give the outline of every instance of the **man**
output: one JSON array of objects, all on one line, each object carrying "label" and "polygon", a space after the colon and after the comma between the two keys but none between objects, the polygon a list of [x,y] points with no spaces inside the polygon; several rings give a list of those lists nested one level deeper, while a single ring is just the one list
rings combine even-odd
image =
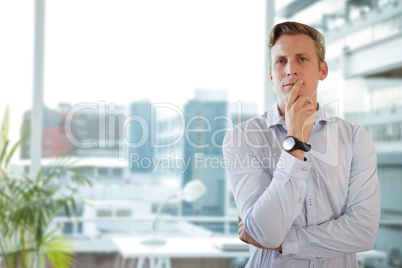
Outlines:
[{"label": "man", "polygon": [[285,22],[275,26],[270,35],[270,57],[271,63],[270,78],[278,97],[277,104],[262,116],[255,117],[234,127],[226,136],[224,142],[224,156],[228,163],[227,168],[239,215],[239,235],[241,240],[250,244],[250,258],[246,267],[298,267],[352,268],[358,266],[355,253],[372,249],[375,242],[379,223],[380,207],[379,190],[375,149],[372,140],[363,128],[336,117],[330,117],[318,103],[316,93],[319,82],[325,79],[328,73],[328,67],[325,61],[325,44],[323,35],[315,29],[306,25],[294,22]]}]

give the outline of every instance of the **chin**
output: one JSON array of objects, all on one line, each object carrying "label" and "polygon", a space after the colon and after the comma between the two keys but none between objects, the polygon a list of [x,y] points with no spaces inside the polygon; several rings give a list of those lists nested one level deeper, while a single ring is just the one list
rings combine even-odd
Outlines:
[{"label": "chin", "polygon": [[287,98],[280,98],[278,99],[278,103],[279,105],[283,104],[284,106],[285,102],[289,101],[288,100],[288,96],[285,97]]}]

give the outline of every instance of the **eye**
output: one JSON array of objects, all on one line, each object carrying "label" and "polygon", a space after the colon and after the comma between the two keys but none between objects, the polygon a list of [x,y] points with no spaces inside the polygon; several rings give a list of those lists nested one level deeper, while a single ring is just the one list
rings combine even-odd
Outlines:
[{"label": "eye", "polygon": [[280,59],[276,61],[276,64],[283,64],[287,61],[284,59]]},{"label": "eye", "polygon": [[304,62],[308,60],[307,59],[306,57],[300,57],[299,60],[300,62]]}]

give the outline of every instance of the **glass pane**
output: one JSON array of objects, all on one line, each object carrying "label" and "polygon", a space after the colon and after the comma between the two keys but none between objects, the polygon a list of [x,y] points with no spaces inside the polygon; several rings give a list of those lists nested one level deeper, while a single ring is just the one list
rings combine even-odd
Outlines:
[{"label": "glass pane", "polygon": [[[10,121],[9,138],[13,144],[20,138],[24,113],[31,108],[32,104],[33,78],[33,60],[34,28],[33,24],[34,18],[34,1],[24,2],[26,1],[2,1],[0,4],[0,33],[1,37],[0,48],[0,74],[1,72],[0,86],[3,96],[0,100],[0,118],[3,119],[5,108],[8,104],[10,111]],[[15,159],[19,159],[20,155],[19,150],[15,155]]]},{"label": "glass pane", "polygon": [[[97,201],[97,206],[120,208],[128,205],[135,208],[135,216],[152,219],[162,201],[180,190],[187,183],[193,180],[200,180],[209,188],[204,197],[191,205],[174,197],[165,203],[160,213],[170,216],[215,216],[219,221],[215,223],[185,222],[200,233],[216,231],[223,234],[237,218],[226,222],[225,218],[229,211],[234,211],[234,202],[228,202],[230,193],[226,183],[221,148],[223,137],[227,128],[263,111],[265,38],[264,33],[265,14],[263,2],[203,1],[79,1],[75,0],[67,2],[56,2],[50,1],[46,3],[46,33],[45,96],[44,149],[43,158],[51,158],[63,155],[79,159],[82,165],[93,165],[97,167],[92,176],[93,187],[80,187],[81,196]],[[180,225],[160,222],[162,230],[166,226],[179,233],[186,229]],[[145,225],[138,221],[135,228],[149,233],[151,223],[149,219]],[[193,162],[197,155],[205,168],[197,168]],[[102,232],[109,228],[102,225]]]}]

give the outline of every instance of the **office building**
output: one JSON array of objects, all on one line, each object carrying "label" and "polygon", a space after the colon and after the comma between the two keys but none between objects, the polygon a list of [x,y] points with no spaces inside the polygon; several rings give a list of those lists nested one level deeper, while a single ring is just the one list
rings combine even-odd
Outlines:
[{"label": "office building", "polygon": [[[105,101],[97,103],[83,103],[72,106],[67,103],[60,103],[57,109],[50,109],[45,107],[43,111],[42,158],[69,156],[77,156],[88,157],[92,156],[103,157],[117,157],[120,153],[123,142],[124,133],[123,129],[125,110],[123,107],[112,104],[106,105]],[[27,130],[27,135],[21,145],[21,158],[26,159],[30,157],[29,149],[30,150],[29,128],[31,120],[31,114],[29,110],[24,114],[21,135]]]},{"label": "office building", "polygon": [[[68,140],[63,130],[63,127],[61,123],[62,118],[58,112],[54,110],[44,107],[43,112],[43,121],[42,144],[42,158],[48,158],[72,155],[73,153],[73,146]],[[30,156],[30,135],[31,115],[31,111],[24,112],[21,129],[21,137],[25,135],[21,143],[20,153],[21,159],[28,159]]]},{"label": "office building", "polygon": [[127,127],[129,131],[128,144],[128,149],[129,153],[128,158],[131,172],[136,173],[150,173],[154,168],[153,156],[152,139],[151,135],[152,131],[151,127],[155,123],[151,117],[152,115],[152,104],[148,101],[140,101],[131,103],[130,108],[128,124],[124,127]]},{"label": "office building", "polygon": [[198,90],[194,99],[190,100],[185,106],[184,111],[186,126],[184,144],[184,160],[189,163],[183,174],[183,185],[192,180],[201,180],[207,187],[207,192],[200,200],[190,204],[183,202],[183,215],[206,216],[223,216],[225,213],[225,169],[219,164],[222,158],[222,152],[221,148],[223,140],[228,123],[222,116],[227,115],[227,101],[225,92],[214,92]]}]

